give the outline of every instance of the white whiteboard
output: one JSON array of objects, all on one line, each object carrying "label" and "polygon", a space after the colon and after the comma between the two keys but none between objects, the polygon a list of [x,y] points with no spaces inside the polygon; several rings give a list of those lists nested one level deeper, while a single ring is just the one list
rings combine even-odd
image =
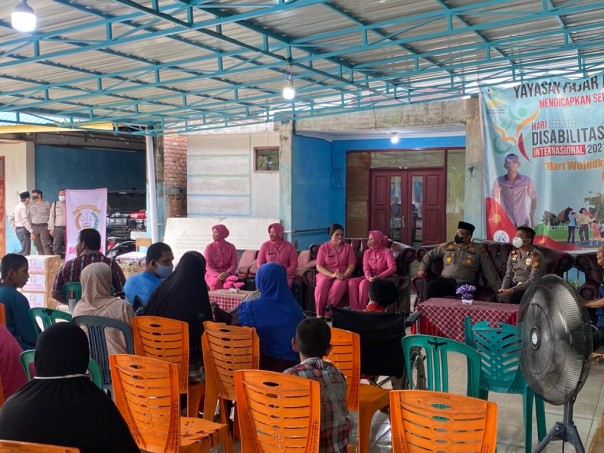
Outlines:
[{"label": "white whiteboard", "polygon": [[212,225],[223,224],[231,231],[227,241],[234,244],[237,250],[244,250],[249,249],[258,250],[262,243],[268,240],[268,226],[273,223],[279,223],[281,219],[273,218],[168,218],[164,238],[164,242],[170,245],[177,261],[185,252],[193,250],[203,253],[206,245],[212,242]]}]

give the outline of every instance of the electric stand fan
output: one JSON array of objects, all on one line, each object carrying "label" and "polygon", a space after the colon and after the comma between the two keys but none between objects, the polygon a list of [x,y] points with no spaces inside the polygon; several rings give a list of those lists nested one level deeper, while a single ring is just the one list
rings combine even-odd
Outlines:
[{"label": "electric stand fan", "polygon": [[592,328],[587,311],[580,303],[574,289],[560,277],[553,275],[546,275],[537,281],[526,291],[519,308],[517,328],[518,338],[518,350],[520,367],[529,387],[544,400],[555,405],[564,405],[563,422],[557,422],[538,446],[534,453],[540,453],[553,439],[571,443],[578,453],[584,453],[585,450],[573,420],[573,406],[577,395],[585,383],[590,370],[590,357],[593,351],[593,339]]}]

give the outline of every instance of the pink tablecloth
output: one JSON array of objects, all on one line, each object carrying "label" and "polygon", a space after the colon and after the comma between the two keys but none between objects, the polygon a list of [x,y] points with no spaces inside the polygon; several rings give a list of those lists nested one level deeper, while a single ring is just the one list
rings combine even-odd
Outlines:
[{"label": "pink tablecloth", "polygon": [[230,311],[238,307],[238,306],[242,301],[251,291],[240,291],[236,293],[224,289],[209,291],[209,299],[211,303],[216,302],[221,309],[226,311]]},{"label": "pink tablecloth", "polygon": [[420,333],[451,338],[457,341],[464,342],[464,320],[466,316],[470,316],[473,324],[482,321],[501,322],[516,325],[518,309],[518,305],[487,302],[481,301],[474,301],[472,305],[464,304],[459,299],[439,298],[433,298],[419,304],[417,309],[421,312],[420,320]]}]

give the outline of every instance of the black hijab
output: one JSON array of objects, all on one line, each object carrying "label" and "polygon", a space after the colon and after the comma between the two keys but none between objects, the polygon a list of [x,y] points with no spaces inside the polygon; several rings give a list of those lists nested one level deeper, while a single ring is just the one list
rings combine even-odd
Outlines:
[{"label": "black hijab", "polygon": [[81,328],[69,322],[60,322],[48,328],[38,337],[35,356],[36,377],[6,401],[0,413],[0,438],[4,439],[51,444],[79,448],[82,453],[98,453],[111,451],[128,452],[140,452],[124,420],[111,399],[85,376],[89,357],[87,336]]},{"label": "black hijab", "polygon": [[202,254],[194,251],[189,251],[182,256],[173,273],[154,290],[150,297],[145,314],[153,316],[160,316],[187,322],[189,326],[190,360],[201,358],[201,336],[203,332],[203,321],[212,320],[212,314],[207,287],[205,282],[206,262]]}]

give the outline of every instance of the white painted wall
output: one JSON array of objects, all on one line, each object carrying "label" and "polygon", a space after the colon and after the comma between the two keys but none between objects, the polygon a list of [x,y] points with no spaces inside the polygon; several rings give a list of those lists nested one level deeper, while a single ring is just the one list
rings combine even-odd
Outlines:
[{"label": "white painted wall", "polygon": [[192,135],[188,136],[187,170],[187,200],[189,217],[240,217],[263,218],[279,218],[279,172],[254,172],[254,147],[279,146],[279,133],[271,132],[263,133],[248,134]]},{"label": "white painted wall", "polygon": [[18,251],[20,247],[18,240],[14,232],[10,228],[8,221],[8,216],[20,200],[18,194],[24,191],[32,191],[35,187],[35,150],[34,145],[30,142],[16,142],[14,143],[0,143],[0,156],[5,156],[5,203],[6,211],[2,213],[5,220],[6,230],[6,239],[5,241],[7,253]]}]

